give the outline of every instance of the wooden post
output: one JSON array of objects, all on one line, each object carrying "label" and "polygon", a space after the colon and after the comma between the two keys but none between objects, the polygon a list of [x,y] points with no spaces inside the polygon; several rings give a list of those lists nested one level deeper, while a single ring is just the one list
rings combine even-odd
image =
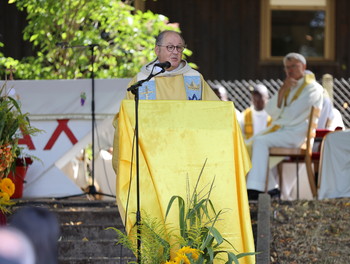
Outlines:
[{"label": "wooden post", "polygon": [[333,103],[333,84],[334,86],[333,80],[333,76],[330,74],[324,74],[322,78],[322,85],[327,92],[329,96],[329,97]]},{"label": "wooden post", "polygon": [[271,199],[269,194],[263,193],[259,194],[258,205],[258,215],[257,232],[256,251],[261,253],[257,254],[256,263],[261,264],[270,264],[270,250],[271,238],[270,215],[270,211]]}]

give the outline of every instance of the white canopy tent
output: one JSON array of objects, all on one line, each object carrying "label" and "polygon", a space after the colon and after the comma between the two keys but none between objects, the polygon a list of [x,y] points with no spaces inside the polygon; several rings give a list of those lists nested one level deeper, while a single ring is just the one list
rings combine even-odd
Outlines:
[{"label": "white canopy tent", "polygon": [[[23,112],[28,112],[31,123],[34,127],[44,130],[39,135],[26,138],[20,142],[28,154],[38,157],[41,161],[36,161],[29,167],[25,181],[23,198],[48,197],[61,197],[83,193],[80,189],[87,186],[81,167],[79,171],[79,162],[75,157],[79,155],[82,149],[92,142],[92,84],[90,78],[82,80],[54,80],[8,81],[6,87],[10,94],[20,102]],[[115,178],[110,159],[101,159],[102,151],[112,146],[114,130],[112,123],[113,118],[119,110],[120,102],[124,98],[129,79],[96,79],[95,84],[95,148],[95,182],[101,192],[115,195]],[[4,82],[0,81],[1,88]]]}]

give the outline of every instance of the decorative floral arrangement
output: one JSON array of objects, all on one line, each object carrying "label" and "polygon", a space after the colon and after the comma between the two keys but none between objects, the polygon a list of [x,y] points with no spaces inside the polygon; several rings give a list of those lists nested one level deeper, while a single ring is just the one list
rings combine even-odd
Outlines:
[{"label": "decorative floral arrangement", "polygon": [[0,179],[0,211],[4,214],[9,213],[9,209],[8,208],[14,204],[14,202],[10,200],[11,196],[14,194],[15,190],[15,186],[11,179],[7,178],[4,178]]},{"label": "decorative floral arrangement", "polygon": [[[0,210],[3,212],[9,212],[8,207],[14,203],[9,199],[14,192],[15,188],[11,179],[7,178],[9,172],[15,170],[17,160],[22,156],[22,149],[18,144],[18,140],[21,136],[28,135],[34,135],[42,130],[40,130],[31,126],[28,117],[29,113],[22,113],[19,103],[9,95],[9,91],[6,90],[6,81],[0,89]],[[24,162],[28,160],[24,156],[20,159]]]},{"label": "decorative floral arrangement", "polygon": [[[173,196],[169,202],[166,213],[167,217],[175,200],[178,200],[179,210],[179,224],[180,230],[176,230],[169,228],[171,232],[167,232],[165,227],[169,227],[169,225],[163,223],[156,219],[152,218],[144,212],[140,224],[134,226],[128,235],[117,229],[112,227],[108,228],[114,230],[118,236],[118,243],[129,249],[137,256],[141,256],[140,262],[128,262],[131,263],[154,264],[193,264],[212,263],[216,260],[223,259],[223,254],[227,256],[224,263],[239,263],[238,259],[247,256],[257,254],[254,252],[236,254],[231,251],[224,250],[222,246],[225,241],[231,246],[233,251],[235,251],[234,247],[225,239],[215,227],[215,225],[223,213],[223,209],[217,213],[210,199],[210,195],[212,190],[214,181],[211,185],[209,191],[197,191],[198,185],[202,173],[201,171],[192,195],[188,195],[187,202],[180,196]],[[142,240],[140,252],[139,252],[135,241],[138,239]],[[179,231],[180,235],[174,235],[175,231]],[[187,183],[187,193],[190,193],[188,185]],[[171,244],[167,241],[176,241]]]}]

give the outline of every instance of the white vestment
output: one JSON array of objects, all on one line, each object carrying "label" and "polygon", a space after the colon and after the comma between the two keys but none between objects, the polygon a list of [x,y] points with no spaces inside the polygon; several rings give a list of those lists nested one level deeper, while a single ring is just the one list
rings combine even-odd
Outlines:
[{"label": "white vestment", "polygon": [[330,127],[329,127],[333,119],[334,119],[333,104],[331,100],[327,94],[325,92],[324,94],[322,108],[318,122],[318,126],[316,127],[319,129],[330,129]]},{"label": "white vestment", "polygon": [[342,119],[341,113],[335,107],[334,109],[333,103],[325,89],[324,91],[323,104],[318,123],[317,129],[325,129],[332,130],[332,131],[339,127],[343,129],[344,131],[345,127],[345,126]]},{"label": "white vestment", "polygon": [[[305,142],[308,125],[308,119],[312,105],[322,109],[323,95],[323,87],[314,81],[306,85],[296,100],[293,101],[294,95],[298,92],[298,88],[303,85],[305,77],[297,81],[297,85],[292,88],[287,98],[286,105],[281,106],[281,108],[277,108],[278,94],[277,92],[269,101],[265,109],[272,118],[273,121],[270,127],[251,138],[252,142],[252,168],[249,173],[247,179],[247,188],[264,192],[265,188],[266,174],[269,157],[269,147],[299,147]],[[269,173],[268,190],[276,188],[277,183],[272,173]],[[277,131],[264,134],[275,125],[279,125],[280,127]]]},{"label": "white vestment", "polygon": [[235,109],[236,117],[237,120],[240,125],[242,121],[242,113],[237,109]]},{"label": "white vestment", "polygon": [[349,157],[350,153],[350,130],[343,131],[338,131],[327,134],[324,140],[323,147],[321,155],[322,160],[319,174],[320,184],[320,188],[318,194],[319,199],[333,198],[350,197],[350,161]]},{"label": "white vestment", "polygon": [[345,128],[345,124],[344,124],[342,116],[339,110],[335,108],[333,108],[333,115],[334,117],[330,125],[329,129],[331,130],[335,130],[337,128],[341,127],[343,131]]}]

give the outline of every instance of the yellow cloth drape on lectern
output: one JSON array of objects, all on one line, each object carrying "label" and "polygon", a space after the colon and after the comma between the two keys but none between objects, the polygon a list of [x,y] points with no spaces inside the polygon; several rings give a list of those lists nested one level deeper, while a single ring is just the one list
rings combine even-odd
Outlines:
[{"label": "yellow cloth drape on lectern", "polygon": [[[216,226],[221,233],[235,248],[239,253],[248,252],[254,252],[254,244],[246,186],[246,181],[245,177],[251,166],[250,160],[245,147],[239,124],[236,119],[233,102],[209,101],[149,100],[139,100],[139,162],[140,204],[141,210],[158,219],[164,219],[168,203],[173,195],[178,195],[187,200],[186,184],[188,179],[192,191],[197,180],[204,163],[207,159],[200,183],[199,190],[211,184],[215,176],[214,188],[210,197],[216,210],[227,209]],[[136,194],[136,159],[135,154],[132,150],[135,122],[135,102],[131,100],[122,100],[118,121],[119,137],[118,169],[116,194],[118,207],[125,225],[125,217],[126,205],[128,201],[128,215],[126,225],[127,232],[135,224],[136,220],[137,199]],[[178,225],[178,217],[177,212],[172,212],[166,221],[174,226]],[[255,263],[255,256],[241,258],[239,263]],[[131,183],[129,201],[128,195],[131,176]],[[233,249],[226,244],[226,249]]]}]

